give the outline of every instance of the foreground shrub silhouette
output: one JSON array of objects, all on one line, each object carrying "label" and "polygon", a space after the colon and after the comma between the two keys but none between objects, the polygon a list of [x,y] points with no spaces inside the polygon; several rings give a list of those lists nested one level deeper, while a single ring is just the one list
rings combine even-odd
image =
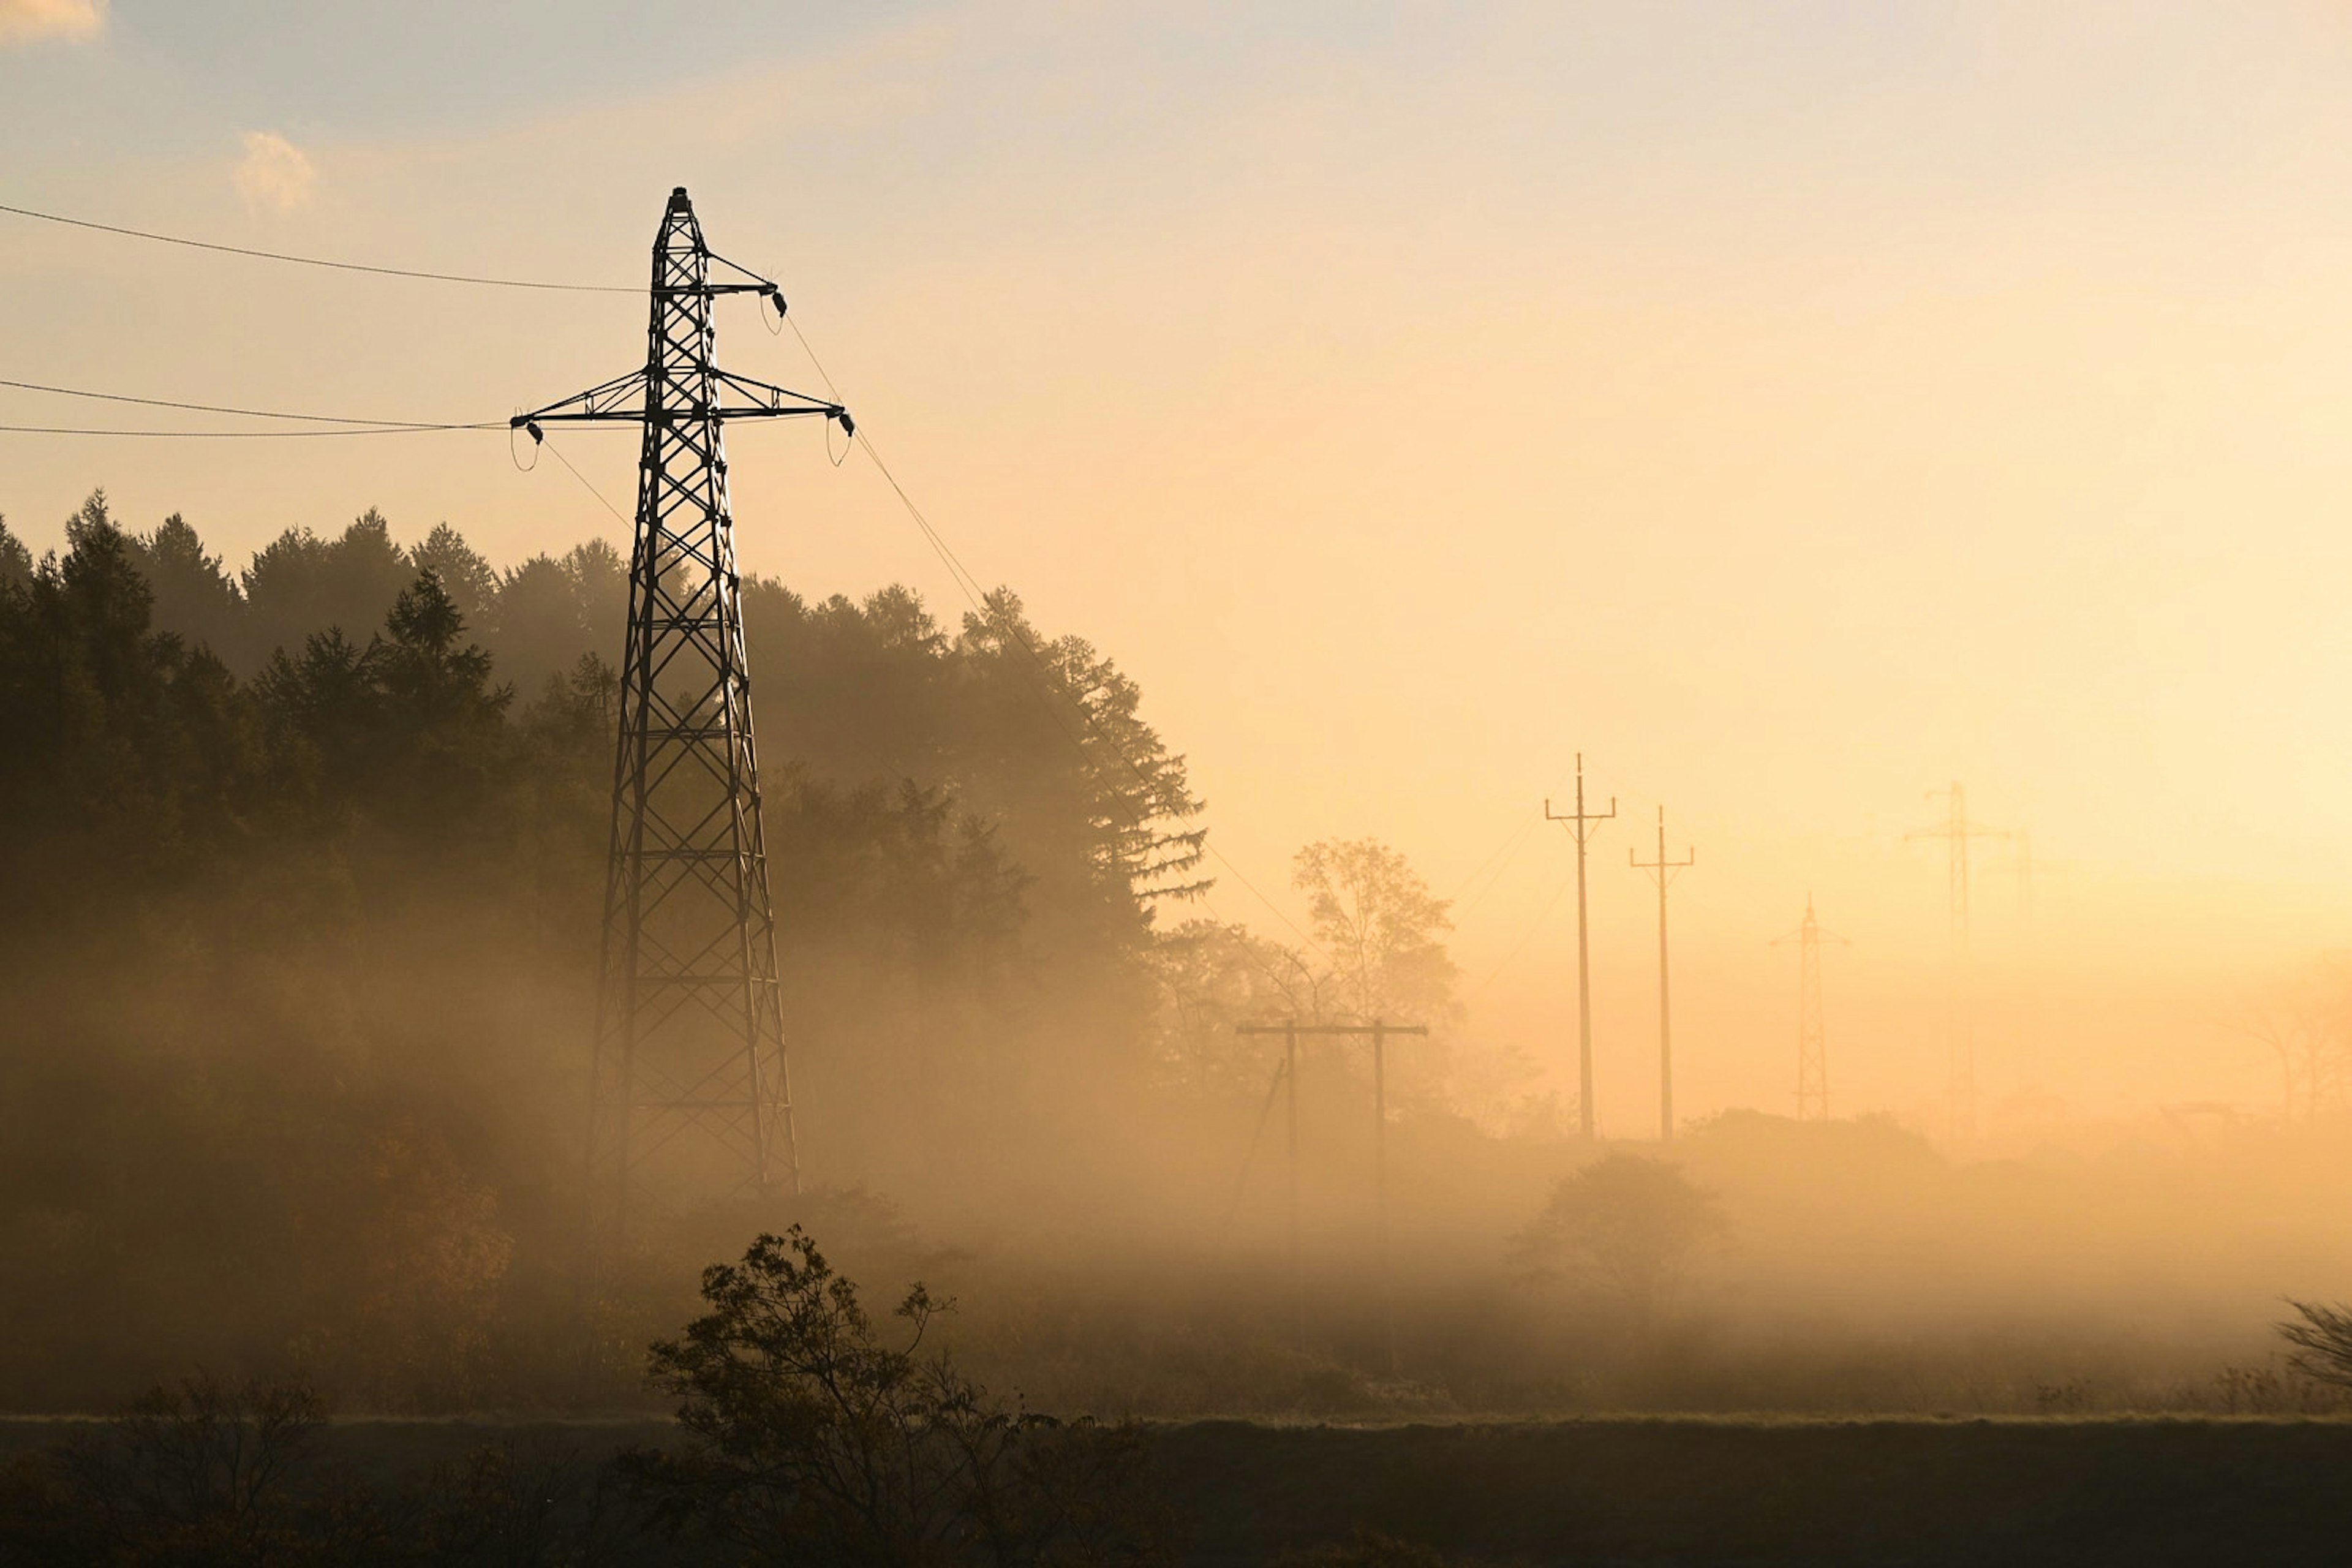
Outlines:
[{"label": "foreground shrub silhouette", "polygon": [[2289,1299],[2288,1302],[2299,1318],[2275,1324],[2275,1331],[2294,1349],[2288,1358],[2293,1370],[2315,1382],[2340,1387],[2352,1387],[2352,1308]]},{"label": "foreground shrub silhouette", "polygon": [[1165,1561],[1162,1521],[1148,1490],[1143,1435],[1132,1426],[1102,1426],[1008,1409],[923,1342],[934,1318],[952,1307],[916,1283],[894,1311],[905,1326],[897,1344],[883,1343],[851,1280],[838,1276],[797,1226],[783,1236],[761,1235],[740,1263],[707,1268],[700,1291],[711,1310],[649,1352],[653,1382],[679,1400],[677,1417],[689,1440],[677,1450],[636,1449],[623,1457],[623,1471],[668,1529],[708,1532],[761,1563],[824,1563],[853,1568],[929,1568],[930,1564],[1059,1565],[1151,1563]]}]

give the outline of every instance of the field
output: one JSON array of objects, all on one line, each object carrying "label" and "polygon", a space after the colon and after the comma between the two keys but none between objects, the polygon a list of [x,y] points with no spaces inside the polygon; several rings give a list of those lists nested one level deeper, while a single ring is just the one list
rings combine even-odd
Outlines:
[{"label": "field", "polygon": [[[1262,1564],[1369,1530],[1472,1563],[1546,1564],[1901,1563],[2341,1563],[2352,1541],[2352,1424],[2328,1419],[1747,1420],[1629,1418],[1354,1427],[1209,1421],[1161,1426],[1156,1438],[1160,1481],[1180,1521],[1182,1563],[1206,1568]],[[353,1422],[339,1422],[328,1438],[334,1459],[373,1482],[396,1482],[490,1440],[539,1450],[561,1445],[592,1458],[630,1443],[660,1443],[670,1429],[659,1423]],[[53,1440],[74,1423],[0,1422],[0,1453]],[[692,1561],[648,1539],[635,1562]]]}]

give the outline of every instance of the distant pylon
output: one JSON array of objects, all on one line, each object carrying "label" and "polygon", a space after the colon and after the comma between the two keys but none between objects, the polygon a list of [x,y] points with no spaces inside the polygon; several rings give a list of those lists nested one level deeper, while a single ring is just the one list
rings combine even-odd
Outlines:
[{"label": "distant pylon", "polygon": [[1801,926],[1795,935],[1776,940],[1774,946],[1796,944],[1800,952],[1800,997],[1798,1034],[1797,1117],[1800,1121],[1829,1120],[1829,1095],[1822,984],[1821,946],[1824,941],[1845,945],[1845,939],[1821,931],[1816,916],[1812,898],[1809,891]]},{"label": "distant pylon", "polygon": [[1617,802],[1612,795],[1607,813],[1587,813],[1585,806],[1581,752],[1576,758],[1576,800],[1572,814],[1554,814],[1548,797],[1543,805],[1547,819],[1566,824],[1575,839],[1577,853],[1580,1131],[1588,1143],[1597,1136],[1590,996],[1586,863],[1588,844],[1599,823],[1615,817]]},{"label": "distant pylon", "polygon": [[1956,780],[1944,791],[1930,791],[1927,798],[1947,795],[1949,808],[1945,824],[1911,833],[1909,838],[1942,838],[1948,842],[1948,1069],[1947,1101],[1949,1136],[1956,1143],[1972,1141],[1976,1132],[1977,1100],[1974,1051],[1973,984],[1970,924],[1969,839],[1976,837],[2007,837],[2005,833],[1969,821],[1963,785]]},{"label": "distant pylon", "polygon": [[[778,287],[712,255],[682,186],[671,193],[653,249],[648,348],[645,367],[512,421],[539,440],[545,423],[637,423],[643,429],[625,646],[622,655],[608,863],[591,1078],[587,1204],[591,1268],[608,1260],[621,1246],[632,1209],[654,1192],[676,1203],[782,1185],[797,1191],[799,1179],[737,567],[721,427],[726,419],[817,415],[852,426],[843,407],[722,371],[714,363],[713,300],[723,294],[751,293],[784,309]],[[713,263],[731,275],[714,282]]]},{"label": "distant pylon", "polygon": [[1677,872],[1695,864],[1695,849],[1687,849],[1684,858],[1671,861],[1666,855],[1663,805],[1657,811],[1657,852],[1654,862],[1640,862],[1636,852],[1629,850],[1629,863],[1637,869],[1651,873],[1658,890],[1660,1068],[1660,1124],[1662,1142],[1672,1141],[1674,1129],[1673,1084],[1668,964],[1667,889]]},{"label": "distant pylon", "polygon": [[2030,929],[2033,923],[2035,913],[2032,847],[2031,830],[2021,828],[2015,832],[2018,913],[2022,921]]}]

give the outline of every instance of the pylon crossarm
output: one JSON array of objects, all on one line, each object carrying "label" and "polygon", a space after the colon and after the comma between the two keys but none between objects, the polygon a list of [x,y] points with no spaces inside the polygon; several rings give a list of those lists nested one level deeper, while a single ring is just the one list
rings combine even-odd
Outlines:
[{"label": "pylon crossarm", "polygon": [[642,422],[647,374],[641,368],[532,412],[513,416],[509,428],[528,428],[543,422]]},{"label": "pylon crossarm", "polygon": [[[855,425],[845,406],[728,372],[713,371],[713,380],[743,400],[700,406],[688,404],[657,410],[665,423],[681,423],[702,418],[782,417],[817,415],[841,422],[845,431],[855,434]],[[646,372],[637,370],[574,395],[510,419],[510,428],[530,430],[541,424],[555,422],[642,423],[647,417],[645,405]]]},{"label": "pylon crossarm", "polygon": [[774,299],[781,315],[785,306],[778,284],[751,269],[720,256],[704,245],[700,250],[707,262],[728,268],[740,275],[740,280],[718,282],[706,280],[688,288],[674,289],[667,291],[675,294],[691,294],[708,297],[749,293],[756,293]]},{"label": "pylon crossarm", "polygon": [[819,414],[842,422],[845,429],[855,431],[845,406],[729,372],[714,371],[715,381],[750,401],[747,405],[720,406],[712,411],[717,417],[780,416]]}]

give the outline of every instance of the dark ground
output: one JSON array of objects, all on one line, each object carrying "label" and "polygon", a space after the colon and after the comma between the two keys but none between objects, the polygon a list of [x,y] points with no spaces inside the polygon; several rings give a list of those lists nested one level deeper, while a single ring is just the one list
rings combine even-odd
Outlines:
[{"label": "dark ground", "polygon": [[[2344,1563],[2352,1561],[2352,1423],[2318,1419],[1851,1420],[1619,1419],[1362,1427],[1202,1422],[1160,1427],[1158,1461],[1166,1492],[1183,1518],[1188,1565],[1261,1565],[1288,1548],[1336,1542],[1364,1527],[1472,1560],[1499,1563],[1727,1564]],[[661,1424],[409,1422],[340,1421],[329,1437],[336,1458],[373,1481],[396,1482],[488,1440],[567,1444],[591,1455],[667,1436]],[[69,1423],[0,1420],[0,1454],[63,1436]],[[667,1560],[649,1541],[645,1562]]]}]

